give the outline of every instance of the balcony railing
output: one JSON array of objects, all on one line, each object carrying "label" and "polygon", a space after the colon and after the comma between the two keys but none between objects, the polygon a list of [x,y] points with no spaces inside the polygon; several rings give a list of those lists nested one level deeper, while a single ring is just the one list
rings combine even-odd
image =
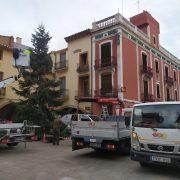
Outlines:
[{"label": "balcony railing", "polygon": [[167,101],[177,101],[175,99],[171,98],[167,99],[165,100]]},{"label": "balcony railing", "polygon": [[77,71],[79,73],[85,73],[89,72],[89,65],[88,64],[86,65],[82,65],[78,64]]},{"label": "balcony railing", "polygon": [[141,98],[142,102],[154,102],[155,100],[155,99],[154,95],[150,94],[141,94]]},{"label": "balcony railing", "polygon": [[150,40],[149,36],[142,31],[130,22],[119,13],[117,14],[116,14],[107,18],[103,19],[99,21],[93,22],[92,27],[92,31],[96,31],[101,29],[109,27],[120,23],[126,26],[128,29],[132,31],[136,34],[140,36],[141,38],[145,39],[145,40],[150,42]]},{"label": "balcony railing", "polygon": [[68,61],[66,60],[64,61],[62,61],[55,63],[55,70],[64,70],[68,68]]},{"label": "balcony railing", "polygon": [[5,96],[6,92],[6,88],[1,88],[0,91],[0,98],[3,98]]},{"label": "balcony railing", "polygon": [[86,89],[88,90],[80,90],[76,92],[76,97],[92,97],[92,94],[90,89]]},{"label": "balcony railing", "polygon": [[116,57],[112,56],[113,57],[108,57],[103,59],[99,59],[95,60],[95,70],[104,70],[113,68],[117,66],[117,61]]},{"label": "balcony railing", "polygon": [[60,91],[58,99],[64,100],[69,98],[69,90],[67,89],[60,89]]},{"label": "balcony railing", "polygon": [[102,89],[98,89],[100,90],[95,90],[94,94],[95,92],[95,97],[99,97],[110,98],[117,98],[118,96],[118,91],[119,93],[118,89],[108,90]]},{"label": "balcony railing", "polygon": [[175,83],[174,82],[173,78],[169,77],[165,77],[165,82],[169,85],[171,86]]},{"label": "balcony railing", "polygon": [[146,75],[147,77],[151,78],[153,76],[153,72],[152,68],[147,66],[148,67],[140,66],[141,73]]}]

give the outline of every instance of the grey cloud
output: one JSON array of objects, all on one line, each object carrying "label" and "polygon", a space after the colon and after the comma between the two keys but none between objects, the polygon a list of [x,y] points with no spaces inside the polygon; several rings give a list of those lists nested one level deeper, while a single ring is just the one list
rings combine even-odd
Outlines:
[{"label": "grey cloud", "polygon": [[[91,27],[91,22],[92,24],[94,18],[97,20],[101,19],[116,13],[119,11],[121,13],[122,6],[121,5],[122,0],[113,0],[109,1],[99,0],[29,0],[15,0],[17,1],[9,0],[0,0],[1,8],[0,15],[1,19],[0,34],[7,35],[20,36],[23,38],[23,42],[27,44],[27,45],[31,45],[31,35],[37,26],[41,23],[45,24],[47,29],[53,37],[50,44],[51,50],[61,49],[67,46],[64,40],[64,37],[71,34],[85,29]],[[140,11],[145,10],[149,11],[159,22],[161,26],[161,32],[160,41],[162,45],[176,55],[180,57],[180,45],[179,41],[180,37],[179,31],[180,33],[180,18],[179,14],[180,0],[140,0]],[[124,11],[123,15],[128,18],[138,13],[137,0],[124,0]]]}]

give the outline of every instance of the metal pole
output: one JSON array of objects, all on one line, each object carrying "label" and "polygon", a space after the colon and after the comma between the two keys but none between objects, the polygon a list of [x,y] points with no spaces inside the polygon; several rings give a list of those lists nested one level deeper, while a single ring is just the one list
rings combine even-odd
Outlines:
[{"label": "metal pole", "polygon": [[123,14],[123,8],[124,4],[123,0],[122,1],[122,16]]},{"label": "metal pole", "polygon": [[138,0],[138,14],[140,11],[140,1]]}]

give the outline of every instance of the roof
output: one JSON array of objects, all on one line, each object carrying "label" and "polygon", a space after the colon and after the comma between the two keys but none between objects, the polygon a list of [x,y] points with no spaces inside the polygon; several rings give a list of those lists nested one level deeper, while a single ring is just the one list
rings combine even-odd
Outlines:
[{"label": "roof", "polygon": [[77,39],[80,38],[87,36],[91,34],[91,29],[87,29],[82,31],[69,36],[65,37],[66,42],[69,42]]},{"label": "roof", "polygon": [[13,44],[14,40],[13,36],[4,36],[0,35],[0,48],[7,49],[7,50],[11,50],[13,48]]},{"label": "roof", "polygon": [[142,106],[155,105],[176,105],[176,104],[180,105],[180,101],[175,101],[177,102],[173,101],[172,102],[168,101],[170,102],[155,102],[145,103],[135,104],[134,107]]},{"label": "roof", "polygon": [[67,48],[63,48],[65,49],[55,50],[57,51],[53,51],[50,53],[60,53],[65,52],[69,49]]}]

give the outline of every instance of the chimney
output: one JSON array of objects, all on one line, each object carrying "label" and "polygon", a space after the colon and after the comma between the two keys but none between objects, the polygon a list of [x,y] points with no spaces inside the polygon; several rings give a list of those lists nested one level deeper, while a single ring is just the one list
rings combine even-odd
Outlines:
[{"label": "chimney", "polygon": [[21,44],[22,44],[22,38],[18,37],[16,37],[16,43]]}]

